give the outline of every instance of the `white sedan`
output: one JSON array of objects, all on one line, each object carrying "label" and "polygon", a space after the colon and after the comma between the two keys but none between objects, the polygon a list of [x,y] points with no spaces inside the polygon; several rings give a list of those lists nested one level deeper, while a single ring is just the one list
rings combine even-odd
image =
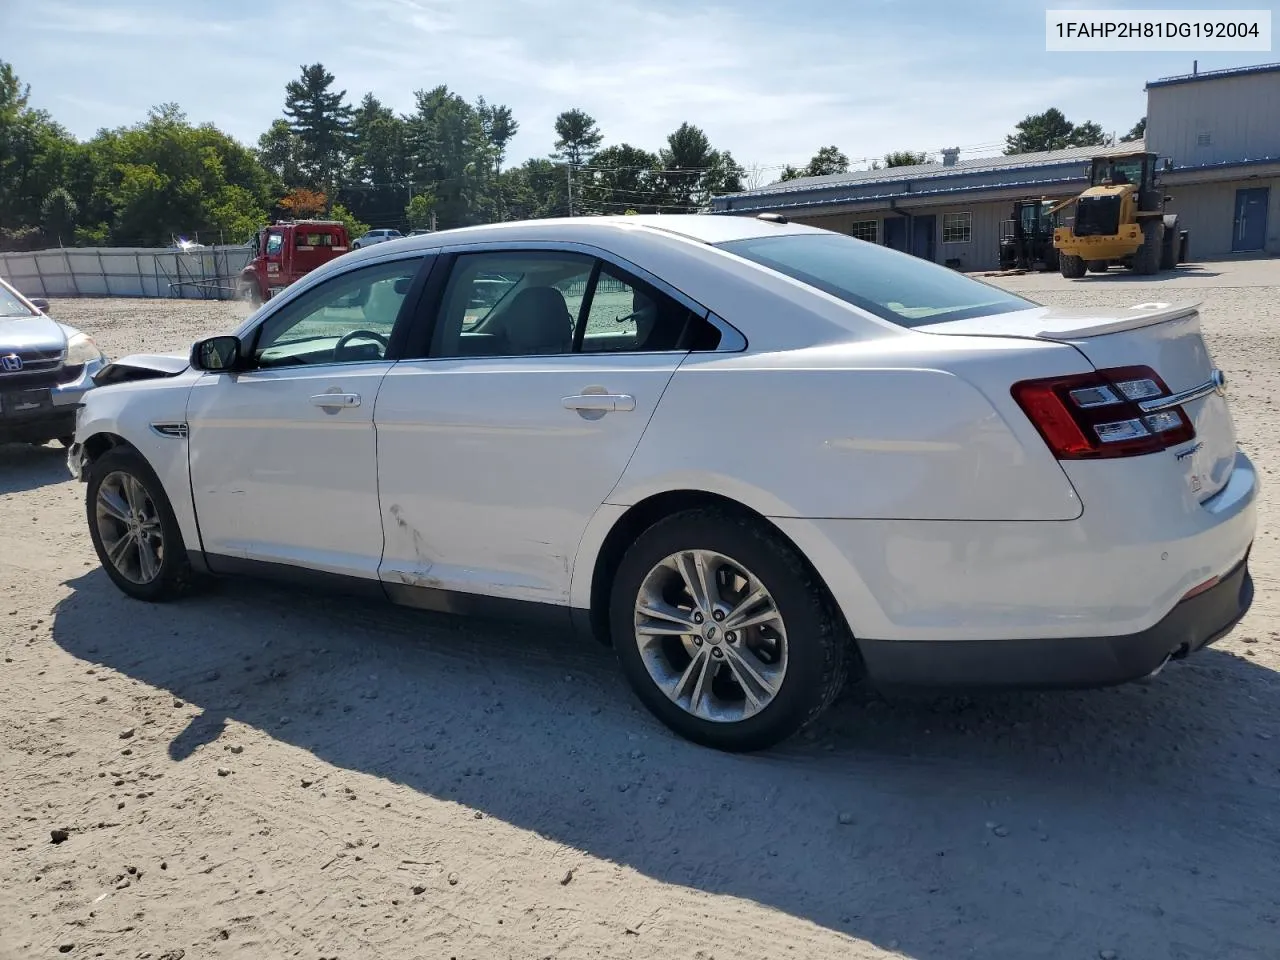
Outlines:
[{"label": "white sedan", "polygon": [[89,531],[108,575],[127,595],[148,601],[175,597],[199,574],[270,576],[333,585],[436,611],[550,616],[611,644],[635,693],[667,726],[698,742],[735,751],[770,746],[817,718],[849,677],[883,684],[1086,687],[1143,678],[1225,634],[1246,611],[1254,594],[1246,563],[1255,529],[1256,470],[1237,447],[1222,374],[1211,363],[1194,305],[1144,304],[1125,310],[1052,310],[906,254],[776,217],[633,216],[487,225],[392,241],[337,259],[265,304],[235,333],[198,342],[189,357],[132,357],[112,365],[84,401],[69,462],[86,483]]}]

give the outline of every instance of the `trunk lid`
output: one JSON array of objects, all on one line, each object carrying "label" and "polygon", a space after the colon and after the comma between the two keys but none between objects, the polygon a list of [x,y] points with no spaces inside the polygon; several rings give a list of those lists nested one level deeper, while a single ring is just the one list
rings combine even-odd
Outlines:
[{"label": "trunk lid", "polygon": [[[1173,395],[1213,385],[1221,375],[1213,363],[1201,331],[1199,303],[1150,302],[1127,308],[1041,308],[916,327],[917,331],[945,335],[1014,337],[1055,341],[1074,346],[1097,370],[1135,366],[1150,367],[1163,381]],[[1155,455],[1167,457],[1172,468],[1181,471],[1193,494],[1202,502],[1226,485],[1236,458],[1236,434],[1223,389],[1209,389],[1180,405],[1195,428],[1195,438]]]}]

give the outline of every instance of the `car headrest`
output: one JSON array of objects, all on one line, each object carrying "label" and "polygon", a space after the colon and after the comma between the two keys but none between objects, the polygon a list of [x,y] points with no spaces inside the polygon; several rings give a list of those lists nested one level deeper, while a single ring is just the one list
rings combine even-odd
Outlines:
[{"label": "car headrest", "polygon": [[551,287],[531,287],[517,293],[505,313],[503,326],[509,343],[513,349],[523,353],[554,353],[567,352],[572,342],[573,322],[562,293]]}]

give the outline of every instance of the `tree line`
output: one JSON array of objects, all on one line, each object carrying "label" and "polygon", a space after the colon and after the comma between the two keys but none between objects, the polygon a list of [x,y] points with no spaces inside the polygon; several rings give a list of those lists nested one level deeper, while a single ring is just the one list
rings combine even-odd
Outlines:
[{"label": "tree line", "polygon": [[[104,130],[80,142],[48,114],[29,105],[29,91],[9,64],[0,60],[0,250],[63,246],[166,246],[181,237],[211,243],[241,243],[272,218],[323,216],[345,221],[356,237],[372,226],[411,230],[568,215],[693,212],[706,209],[712,196],[743,190],[746,173],[727,150],[715,149],[704,131],[685,121],[654,151],[626,143],[606,145],[597,121],[581,109],[568,109],[555,117],[553,154],[505,167],[507,147],[520,128],[510,108],[478,97],[473,103],[443,85],[415,92],[412,112],[400,114],[369,93],[353,104],[323,64],[305,65],[285,89],[281,114],[250,148],[210,124],[193,125],[176,103],[161,103],[136,125]],[[1006,154],[1106,143],[1097,123],[1073,124],[1057,109],[1026,117],[1007,139]],[[825,146],[803,167],[784,167],[781,180],[848,172],[851,161],[837,146]],[[900,150],[882,158],[886,167],[938,162],[929,152]],[[1141,138],[1145,118],[1125,138]]]},{"label": "tree line", "polygon": [[[1029,115],[1017,124],[1013,133],[1006,137],[1004,155],[1011,155],[1058,150],[1070,147],[1104,146],[1113,144],[1113,138],[1105,134],[1097,122],[1072,123],[1058,108],[1050,108],[1042,113]],[[787,165],[778,179],[785,181],[800,178],[848,173],[852,166],[850,158],[835,145],[821,147],[804,167]],[[867,162],[871,170],[895,167],[936,164],[938,160],[935,154],[928,151],[898,150]],[[1146,120],[1144,116],[1120,140],[1124,142],[1140,140],[1145,135]]]},{"label": "tree line", "polygon": [[180,237],[210,242],[241,243],[272,218],[322,216],[345,221],[357,236],[371,225],[403,229],[446,228],[503,220],[606,213],[682,213],[705,209],[713,195],[742,189],[743,170],[728,151],[715,149],[703,129],[683,122],[656,152],[626,143],[606,145],[597,121],[581,109],[567,109],[555,119],[555,153],[505,168],[506,148],[520,127],[509,107],[479,98],[472,103],[444,85],[415,92],[413,111],[401,115],[369,93],[353,104],[323,64],[306,65],[286,86],[281,114],[250,149],[210,124],[193,125],[175,103],[160,104],[136,125],[103,131],[81,143],[46,112],[29,106],[29,91],[8,63],[0,61],[0,249],[29,249],[52,245],[168,245]]}]

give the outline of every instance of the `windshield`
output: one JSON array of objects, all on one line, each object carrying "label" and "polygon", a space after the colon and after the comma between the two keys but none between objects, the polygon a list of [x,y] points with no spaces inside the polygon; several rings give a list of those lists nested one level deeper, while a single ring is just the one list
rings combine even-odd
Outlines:
[{"label": "windshield", "polygon": [[32,310],[21,301],[18,296],[4,285],[0,284],[0,316],[7,317],[26,317],[34,315]]},{"label": "windshield", "polygon": [[720,248],[784,274],[900,326],[909,327],[1035,308],[1036,304],[942,266],[871,243],[835,233],[798,234],[738,240],[720,244]]}]

